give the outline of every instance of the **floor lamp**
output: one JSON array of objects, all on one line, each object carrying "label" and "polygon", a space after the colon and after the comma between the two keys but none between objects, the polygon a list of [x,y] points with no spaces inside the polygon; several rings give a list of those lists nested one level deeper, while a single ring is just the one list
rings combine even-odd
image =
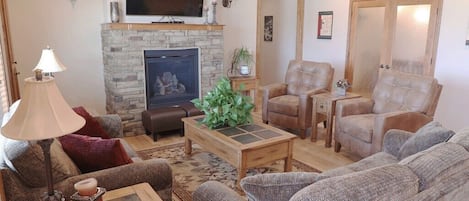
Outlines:
[{"label": "floor lamp", "polygon": [[55,79],[50,76],[43,76],[41,70],[35,70],[35,77],[26,78],[21,101],[17,109],[9,121],[2,127],[1,132],[5,137],[17,140],[37,141],[43,150],[48,191],[42,196],[42,200],[47,201],[62,201],[63,196],[61,192],[54,190],[51,166],[50,150],[50,146],[54,138],[72,133],[84,126],[85,120],[80,116],[76,114],[64,99],[55,83]]}]

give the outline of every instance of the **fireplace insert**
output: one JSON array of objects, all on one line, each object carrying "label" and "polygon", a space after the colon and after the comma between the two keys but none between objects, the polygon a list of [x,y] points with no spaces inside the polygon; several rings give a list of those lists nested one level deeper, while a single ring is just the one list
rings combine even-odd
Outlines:
[{"label": "fireplace insert", "polygon": [[146,110],[162,107],[175,106],[199,97],[199,52],[198,48],[191,48],[189,49],[145,50],[144,52],[145,70]]}]

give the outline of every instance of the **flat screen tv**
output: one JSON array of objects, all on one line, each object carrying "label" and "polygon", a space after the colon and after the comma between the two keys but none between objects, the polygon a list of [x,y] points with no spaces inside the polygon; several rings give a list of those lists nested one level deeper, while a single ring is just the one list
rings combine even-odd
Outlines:
[{"label": "flat screen tv", "polygon": [[150,15],[173,16],[180,16],[201,17],[202,15],[203,4],[203,0],[126,0],[126,15]]}]

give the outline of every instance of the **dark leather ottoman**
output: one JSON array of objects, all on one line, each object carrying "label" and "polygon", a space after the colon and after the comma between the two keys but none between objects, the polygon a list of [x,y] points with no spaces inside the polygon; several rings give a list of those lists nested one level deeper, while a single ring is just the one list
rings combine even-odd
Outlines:
[{"label": "dark leather ottoman", "polygon": [[193,103],[185,103],[180,105],[179,105],[182,109],[186,111],[186,117],[190,117],[199,115],[203,115],[204,113],[195,107]]},{"label": "dark leather ottoman", "polygon": [[179,107],[162,107],[144,111],[142,113],[142,119],[143,125],[147,133],[148,134],[152,134],[154,141],[157,141],[159,132],[175,130],[180,129],[181,135],[182,137],[183,133],[183,124],[180,118],[186,117],[186,111]]},{"label": "dark leather ottoman", "polygon": [[184,137],[184,127],[181,118],[195,116],[199,115],[203,115],[204,113],[196,108],[193,104],[189,102],[174,106],[157,108],[148,110],[142,112],[142,119],[143,125],[147,134],[151,134],[153,136],[153,140],[157,141],[159,133],[167,131],[176,130],[180,129],[180,135]]}]

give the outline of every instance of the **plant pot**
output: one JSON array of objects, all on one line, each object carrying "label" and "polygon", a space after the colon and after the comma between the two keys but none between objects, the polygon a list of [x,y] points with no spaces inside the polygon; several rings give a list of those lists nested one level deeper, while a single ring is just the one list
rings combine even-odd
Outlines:
[{"label": "plant pot", "polygon": [[337,87],[336,89],[335,87],[335,94],[342,96],[345,96],[346,94],[346,89],[345,88],[341,88]]},{"label": "plant pot", "polygon": [[250,70],[249,66],[245,65],[241,65],[239,71],[240,75],[248,75],[250,74]]}]

